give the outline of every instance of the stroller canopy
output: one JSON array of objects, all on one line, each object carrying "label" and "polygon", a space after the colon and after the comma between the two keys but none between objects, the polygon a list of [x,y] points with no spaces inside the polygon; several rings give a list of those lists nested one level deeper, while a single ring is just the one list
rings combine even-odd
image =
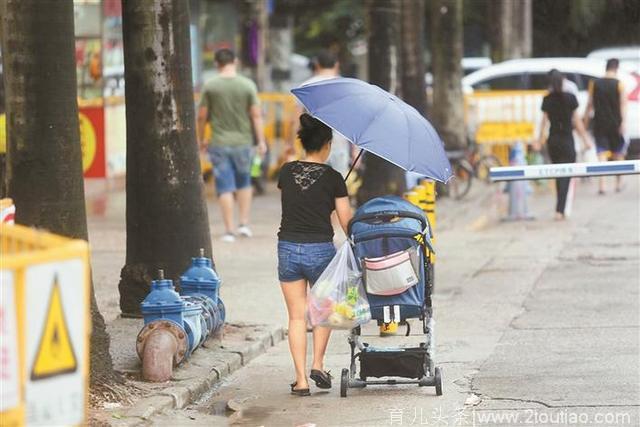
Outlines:
[{"label": "stroller canopy", "polygon": [[384,196],[372,199],[358,208],[351,222],[350,233],[356,242],[361,239],[375,235],[386,235],[390,236],[399,235],[413,235],[425,232],[425,225],[427,225],[426,240],[429,247],[431,247],[429,238],[431,234],[428,222],[422,210],[413,204],[397,196]]}]

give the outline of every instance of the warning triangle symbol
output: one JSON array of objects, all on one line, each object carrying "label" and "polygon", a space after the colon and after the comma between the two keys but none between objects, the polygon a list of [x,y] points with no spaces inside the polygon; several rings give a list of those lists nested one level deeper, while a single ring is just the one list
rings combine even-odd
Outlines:
[{"label": "warning triangle symbol", "polygon": [[57,277],[55,277],[50,297],[47,311],[38,348],[31,371],[31,380],[38,380],[77,371],[77,361],[71,340],[67,323],[65,318],[61,295]]}]

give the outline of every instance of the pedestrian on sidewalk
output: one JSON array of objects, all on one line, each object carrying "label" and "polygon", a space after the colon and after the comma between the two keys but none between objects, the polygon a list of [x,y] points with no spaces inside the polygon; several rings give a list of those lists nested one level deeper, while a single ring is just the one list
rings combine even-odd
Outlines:
[{"label": "pedestrian on sidewalk", "polygon": [[[208,142],[208,153],[212,163],[218,197],[225,228],[222,240],[226,242],[234,242],[236,233],[243,237],[251,237],[252,233],[249,224],[252,195],[251,170],[254,152],[253,145],[257,141],[258,155],[262,156],[266,151],[266,144],[264,139],[262,115],[258,99],[257,88],[253,81],[237,73],[238,62],[233,51],[225,48],[215,52],[215,61],[218,71],[217,75],[205,83],[198,113],[198,140],[202,150],[206,148]],[[207,123],[212,127],[212,137],[210,142],[204,140],[204,130]],[[234,211],[235,200],[237,201],[239,212],[239,228],[235,230]]]},{"label": "pedestrian on sidewalk", "polygon": [[[617,75],[620,60],[614,58],[607,60],[605,76],[589,83],[589,98],[584,117],[585,126],[587,129],[593,112],[593,132],[599,161],[616,160],[624,160],[626,148],[624,135],[625,129],[626,98],[622,82],[618,80]],[[599,194],[605,194],[605,177],[599,177]],[[622,178],[619,174],[616,178],[616,192],[622,191]]]},{"label": "pedestrian on sidewalk", "polygon": [[[592,146],[587,133],[577,113],[578,101],[574,94],[563,91],[563,85],[564,75],[559,71],[554,69],[549,72],[550,85],[551,89],[549,94],[543,98],[542,107],[543,115],[538,142],[534,146],[534,150],[539,151],[546,142],[550,158],[553,163],[572,163],[576,161],[576,154],[573,133],[574,127],[582,139],[584,152]],[[571,178],[556,178],[556,189],[557,197],[555,219],[560,220],[565,219],[565,211]],[[549,126],[548,138],[545,137]]]},{"label": "pedestrian on sidewalk", "polygon": [[[331,150],[332,129],[306,113],[300,116],[300,126],[298,134],[305,152],[304,160],[286,163],[281,170],[277,187],[281,190],[282,216],[278,239],[278,274],[288,313],[288,341],[295,369],[295,381],[291,386],[291,393],[300,396],[310,395],[306,369],[307,330],[306,317],[307,285],[313,286],[336,253],[333,243],[334,231],[331,222],[331,214],[335,210],[341,227],[346,232],[352,213],[346,186],[340,173],[326,164]],[[330,335],[330,328],[314,327],[313,332],[313,360],[310,375],[317,387],[325,389],[331,388],[331,375],[324,370],[324,357]]]},{"label": "pedestrian on sidewalk", "polygon": [[[313,73],[312,77],[304,81],[301,86],[307,85],[334,78],[340,77],[340,65],[335,54],[329,50],[324,49],[311,59],[310,65],[312,69]],[[353,146],[349,143],[345,137],[332,130],[333,135],[330,155],[326,163],[345,177],[350,168]],[[292,135],[296,136],[299,126],[297,119],[293,124],[292,129]],[[298,103],[296,118],[305,111],[303,106]]]}]

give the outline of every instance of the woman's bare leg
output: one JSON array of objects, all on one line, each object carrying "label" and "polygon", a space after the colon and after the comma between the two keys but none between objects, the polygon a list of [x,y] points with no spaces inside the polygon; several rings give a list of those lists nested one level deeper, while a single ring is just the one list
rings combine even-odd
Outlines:
[{"label": "woman's bare leg", "polygon": [[323,363],[326,350],[330,336],[331,330],[330,328],[322,327],[315,327],[313,330],[313,358],[312,369],[324,370]]},{"label": "woman's bare leg", "polygon": [[[616,179],[616,183],[615,190],[616,192],[620,192],[623,188],[622,183],[622,176],[617,174]],[[621,160],[625,160],[625,156],[621,154],[617,153],[613,155],[613,160],[619,161]]]},{"label": "woman's bare leg", "polygon": [[287,306],[289,319],[288,328],[288,339],[290,350],[294,364],[296,373],[296,389],[309,388],[306,372],[306,354],[307,338],[305,312],[307,285],[306,279],[292,282],[281,282],[281,287],[285,300]]},{"label": "woman's bare leg", "polygon": [[[600,176],[598,179],[598,185],[600,195],[605,193],[605,177]],[[601,162],[605,162],[609,160],[609,157],[607,153],[599,153],[598,156],[598,160]]]}]

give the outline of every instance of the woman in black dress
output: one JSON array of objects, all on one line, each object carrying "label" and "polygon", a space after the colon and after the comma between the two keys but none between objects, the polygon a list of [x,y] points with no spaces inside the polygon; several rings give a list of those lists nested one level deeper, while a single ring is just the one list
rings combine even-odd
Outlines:
[{"label": "woman in black dress", "polygon": [[[563,83],[564,77],[562,73],[554,69],[549,74],[551,91],[543,100],[542,107],[543,115],[538,142],[534,145],[534,149],[539,150],[546,141],[550,158],[553,163],[572,163],[576,161],[576,154],[573,136],[574,127],[580,136],[585,150],[589,149],[592,145],[582,123],[577,114],[578,101],[574,95],[563,91]],[[565,219],[565,208],[571,178],[556,178],[557,199],[555,219],[560,220]],[[548,137],[545,142],[545,135],[549,126]]]}]

